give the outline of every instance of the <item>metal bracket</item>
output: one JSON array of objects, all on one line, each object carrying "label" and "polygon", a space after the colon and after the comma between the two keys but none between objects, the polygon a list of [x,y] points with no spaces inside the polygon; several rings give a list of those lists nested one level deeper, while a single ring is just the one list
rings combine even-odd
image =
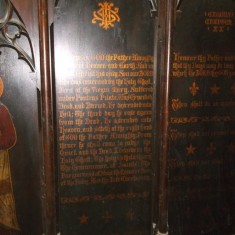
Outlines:
[{"label": "metal bracket", "polygon": [[149,0],[151,7],[151,8],[150,12],[152,17],[156,17],[158,14],[158,7],[157,0]]},{"label": "metal bracket", "polygon": [[[31,40],[24,23],[16,10],[10,0],[3,0],[4,4],[4,10],[5,10],[4,14],[2,18],[0,18],[0,47],[9,47],[15,50],[18,54],[18,58],[26,61],[30,67],[32,71],[35,71],[35,63],[33,49]],[[30,49],[30,53],[29,54],[17,43],[21,37],[22,36],[26,37],[29,44]],[[13,16],[14,12],[15,14],[15,19]]]}]

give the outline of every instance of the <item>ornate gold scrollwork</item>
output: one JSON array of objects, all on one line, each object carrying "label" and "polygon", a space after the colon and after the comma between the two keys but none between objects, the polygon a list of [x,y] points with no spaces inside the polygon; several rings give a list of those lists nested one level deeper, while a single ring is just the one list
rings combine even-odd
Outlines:
[{"label": "ornate gold scrollwork", "polygon": [[118,14],[119,10],[120,9],[116,7],[115,8],[113,3],[103,2],[105,3],[100,3],[98,4],[100,8],[98,11],[94,11],[93,13],[93,17],[92,22],[95,25],[97,21],[101,22],[99,24],[99,26],[105,29],[106,30],[114,27],[114,22],[120,22],[120,18]]},{"label": "ornate gold scrollwork", "polygon": [[[4,4],[5,4],[2,18],[0,18],[0,47],[9,47],[15,50],[18,54],[18,58],[21,59],[25,60],[29,65],[32,71],[35,71],[35,65],[33,49],[31,40],[29,35],[23,22],[20,18],[16,16],[20,15],[18,13],[12,4],[10,0],[3,0]],[[30,53],[28,53],[16,42],[22,37],[20,36],[25,36],[27,39],[29,43],[30,49]],[[15,18],[13,17],[13,13],[15,13]]]}]

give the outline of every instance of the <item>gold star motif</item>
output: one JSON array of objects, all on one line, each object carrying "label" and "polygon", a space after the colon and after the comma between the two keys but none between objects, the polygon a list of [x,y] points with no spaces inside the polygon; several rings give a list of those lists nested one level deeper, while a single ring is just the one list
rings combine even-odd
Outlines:
[{"label": "gold star motif", "polygon": [[198,92],[200,90],[198,85],[194,82],[193,83],[191,87],[189,87],[190,92],[194,97]]},{"label": "gold star motif", "polygon": [[211,93],[212,95],[217,94],[219,93],[220,87],[219,88],[216,84],[212,84],[214,85],[210,87]]},{"label": "gold star motif", "polygon": [[186,148],[186,151],[188,155],[194,155],[195,153],[196,147],[193,147],[193,145],[191,143],[190,146]]},{"label": "gold star motif", "polygon": [[231,153],[235,153],[235,143],[230,143],[230,145],[228,147],[228,151]]},{"label": "gold star motif", "polygon": [[81,224],[88,224],[89,217],[84,214],[83,215],[79,217],[80,223]]},{"label": "gold star motif", "polygon": [[231,89],[234,96],[235,94],[235,83],[234,82],[232,86],[231,87]]},{"label": "gold star motif", "polygon": [[209,155],[213,155],[216,150],[216,146],[212,143],[209,143],[211,144],[207,147],[207,151]]}]

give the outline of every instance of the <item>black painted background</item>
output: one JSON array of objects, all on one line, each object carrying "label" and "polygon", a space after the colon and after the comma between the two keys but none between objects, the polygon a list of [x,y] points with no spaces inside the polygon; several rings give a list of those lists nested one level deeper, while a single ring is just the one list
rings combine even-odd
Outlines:
[{"label": "black painted background", "polygon": [[[59,84],[62,80],[72,78],[66,71],[63,75],[59,73],[58,60],[59,56],[67,53],[73,55],[109,54],[114,53],[130,55],[133,53],[137,53],[141,55],[153,55],[153,34],[152,21],[150,17],[150,9],[148,1],[142,0],[112,1],[115,7],[119,8],[120,23],[114,23],[116,27],[106,30],[103,29],[96,24],[91,24],[91,20],[93,16],[93,11],[98,9],[98,3],[104,1],[78,0],[60,1],[56,9],[55,32],[55,45],[56,83]],[[138,182],[134,183],[120,183],[116,184],[64,187],[59,187],[59,195],[58,206],[59,212],[58,231],[65,235],[88,235],[92,234],[103,235],[130,235],[134,234],[145,235],[150,235],[150,220],[151,216],[150,211],[150,197],[145,199],[105,200],[99,201],[83,202],[68,204],[61,204],[59,200],[63,197],[102,194],[102,195],[115,194],[122,192],[143,191],[151,192],[151,182]],[[112,213],[114,219],[108,223],[104,223],[102,217],[107,210]],[[129,209],[134,210],[135,218],[133,221],[127,221],[126,216]],[[81,224],[79,219],[84,213],[90,218],[88,224]],[[72,66],[71,70],[79,71],[78,68]],[[58,153],[58,163],[60,163],[60,156]]]}]

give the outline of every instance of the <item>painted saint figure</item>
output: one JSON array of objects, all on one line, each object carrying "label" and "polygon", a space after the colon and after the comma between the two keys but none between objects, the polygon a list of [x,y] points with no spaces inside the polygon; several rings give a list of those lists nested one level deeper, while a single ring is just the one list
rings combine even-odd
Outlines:
[{"label": "painted saint figure", "polygon": [[[0,234],[13,234],[9,231],[19,230],[19,226],[17,220],[16,213],[14,196],[13,192],[11,176],[9,157],[9,151],[15,144],[17,139],[16,134],[15,128],[10,114],[6,106],[0,102],[0,225],[1,229],[0,230]],[[3,82],[0,76],[0,97],[2,96],[3,90]],[[2,232],[5,231],[7,232]]]}]

